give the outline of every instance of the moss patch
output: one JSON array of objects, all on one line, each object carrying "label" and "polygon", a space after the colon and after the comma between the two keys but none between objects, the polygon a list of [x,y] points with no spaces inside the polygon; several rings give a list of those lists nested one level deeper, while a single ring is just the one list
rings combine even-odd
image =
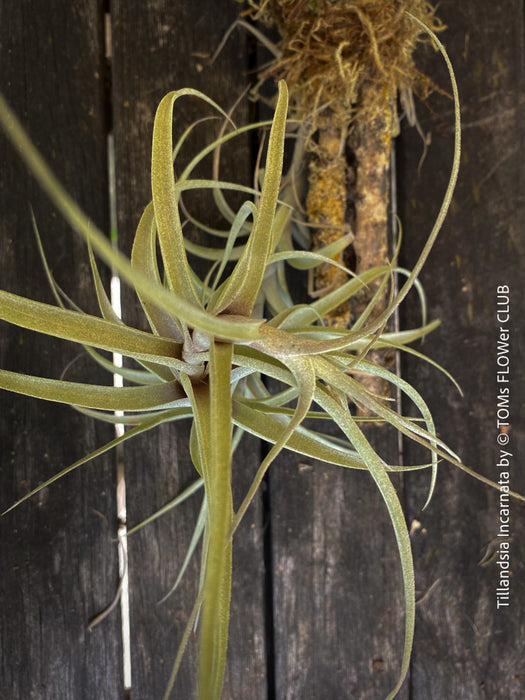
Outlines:
[{"label": "moss patch", "polygon": [[280,34],[280,56],[266,70],[260,78],[284,78],[289,86],[295,116],[301,119],[311,117],[314,121],[314,127],[323,127],[325,118],[333,125],[345,128],[353,121],[372,119],[391,109],[397,90],[411,90],[424,98],[433,87],[431,81],[416,68],[413,61],[413,53],[418,43],[426,38],[420,26],[408,16],[407,12],[417,17],[434,31],[444,29],[431,4],[421,0],[279,0],[250,0],[248,14],[269,26],[276,26]]}]

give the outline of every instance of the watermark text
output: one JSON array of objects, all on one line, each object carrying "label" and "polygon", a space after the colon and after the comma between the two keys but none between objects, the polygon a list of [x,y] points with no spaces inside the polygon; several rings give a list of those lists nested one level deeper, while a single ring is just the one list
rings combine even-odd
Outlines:
[{"label": "watermark text", "polygon": [[498,332],[496,344],[496,373],[497,393],[496,414],[497,442],[498,446],[497,465],[499,472],[499,516],[497,565],[498,569],[498,584],[496,590],[496,609],[509,607],[511,598],[511,570],[510,491],[511,465],[513,456],[510,441],[511,415],[511,362],[510,358],[511,338],[511,297],[509,285],[498,285],[496,292],[496,318],[498,326]]}]

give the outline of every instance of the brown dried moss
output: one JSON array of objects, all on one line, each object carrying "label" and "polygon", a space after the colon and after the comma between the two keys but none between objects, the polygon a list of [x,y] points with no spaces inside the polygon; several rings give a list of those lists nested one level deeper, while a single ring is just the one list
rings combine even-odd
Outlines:
[{"label": "brown dried moss", "polygon": [[420,0],[248,0],[251,8],[247,13],[269,26],[276,26],[281,36],[279,44],[280,57],[267,68],[260,78],[285,78],[291,92],[294,115],[300,119],[315,117],[318,127],[327,119],[331,125],[346,128],[351,121],[372,119],[386,110],[392,111],[397,90],[411,90],[424,98],[432,87],[432,82],[416,68],[413,61],[413,53],[418,43],[425,37],[420,26],[406,14],[411,13],[436,32],[443,28],[431,3]]}]

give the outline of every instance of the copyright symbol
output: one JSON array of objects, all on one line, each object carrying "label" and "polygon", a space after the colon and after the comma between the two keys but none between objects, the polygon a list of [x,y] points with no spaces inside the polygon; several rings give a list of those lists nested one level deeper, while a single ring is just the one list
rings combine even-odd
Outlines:
[{"label": "copyright symbol", "polygon": [[497,437],[497,441],[499,445],[507,445],[509,442],[509,435],[504,433],[500,433]]}]

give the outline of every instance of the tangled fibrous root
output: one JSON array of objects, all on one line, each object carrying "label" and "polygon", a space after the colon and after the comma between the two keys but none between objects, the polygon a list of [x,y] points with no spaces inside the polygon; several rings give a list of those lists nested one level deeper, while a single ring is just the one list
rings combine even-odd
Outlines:
[{"label": "tangled fibrous root", "polygon": [[286,79],[292,96],[292,105],[296,119],[312,119],[315,128],[323,128],[325,120],[344,129],[352,122],[373,119],[391,109],[398,91],[412,91],[423,99],[434,89],[433,82],[416,68],[413,61],[413,54],[418,43],[428,38],[408,13],[412,14],[435,32],[445,28],[435,15],[435,10],[429,2],[419,0],[248,0],[250,7],[245,13],[269,26],[276,26],[280,34],[279,57],[269,65],[260,78]]}]

